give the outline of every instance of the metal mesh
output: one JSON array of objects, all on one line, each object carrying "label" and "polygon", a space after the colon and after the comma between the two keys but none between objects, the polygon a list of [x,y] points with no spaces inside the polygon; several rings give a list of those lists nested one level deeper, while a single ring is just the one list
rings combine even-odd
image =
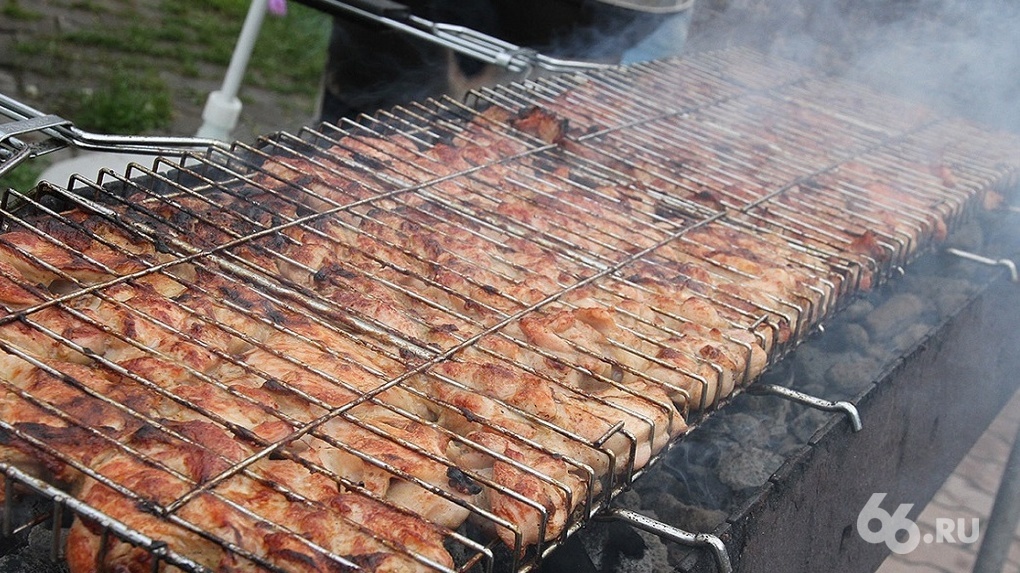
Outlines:
[{"label": "metal mesh", "polygon": [[0,421],[7,534],[23,486],[64,503],[78,516],[67,539],[71,563],[111,561],[134,570],[222,568],[240,562],[280,572],[315,567],[489,570],[498,559],[525,570],[603,507],[683,432],[757,376],[856,292],[873,287],[949,232],[1016,171],[1016,138],[996,136],[854,85],[738,49],[578,76],[560,76],[474,93],[467,104],[447,100],[417,103],[339,126],[322,126],[184,159],[72,180],[68,188],[43,185],[41,197],[5,196],[0,251],[3,416]]}]

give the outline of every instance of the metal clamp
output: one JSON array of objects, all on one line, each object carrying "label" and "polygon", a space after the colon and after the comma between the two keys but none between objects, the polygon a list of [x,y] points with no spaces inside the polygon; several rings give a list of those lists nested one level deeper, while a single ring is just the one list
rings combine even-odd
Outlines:
[{"label": "metal clamp", "polygon": [[54,115],[40,115],[20,119],[10,122],[0,124],[0,176],[2,176],[26,160],[64,146],[65,142],[52,140],[30,144],[20,140],[18,136],[70,125],[69,121]]},{"label": "metal clamp", "polygon": [[1016,264],[1012,261],[1008,259],[993,259],[989,258],[956,248],[948,248],[944,251],[958,257],[990,266],[1002,266],[1008,268],[1010,275],[1010,280],[1014,283],[1020,282]]},{"label": "metal clamp", "polygon": [[821,399],[802,392],[785,387],[772,384],[758,383],[748,387],[746,391],[756,395],[771,395],[783,398],[814,408],[825,411],[845,413],[855,433],[862,430],[863,426],[858,409],[853,403],[846,401],[833,401]]},{"label": "metal clamp", "polygon": [[719,537],[711,534],[703,533],[692,533],[666,524],[633,511],[620,508],[611,507],[597,514],[594,519],[605,521],[622,521],[632,526],[677,543],[688,546],[708,549],[713,554],[719,573],[732,573],[732,566],[725,545]]},{"label": "metal clamp", "polygon": [[8,123],[0,124],[0,144],[19,135],[65,125],[70,125],[70,122],[54,115],[45,115],[13,121]]},{"label": "metal clamp", "polygon": [[[15,120],[0,125],[0,177],[24,161],[71,146],[86,150],[157,155],[182,155],[187,152],[215,147],[226,147],[225,143],[218,140],[205,138],[157,136],[122,136],[91,133],[74,127],[72,122],[55,115],[47,114],[0,93],[0,115]],[[28,143],[17,138],[30,133],[41,134],[45,139],[32,143]]]}]

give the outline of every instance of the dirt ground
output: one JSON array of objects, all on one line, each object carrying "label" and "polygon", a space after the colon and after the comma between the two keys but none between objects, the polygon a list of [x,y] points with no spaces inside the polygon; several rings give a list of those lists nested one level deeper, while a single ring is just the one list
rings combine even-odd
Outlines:
[{"label": "dirt ground", "polygon": [[[119,6],[129,2],[143,14],[158,10],[159,0],[93,0],[83,3],[54,0],[20,0],[20,5],[32,13],[31,17],[16,16],[0,10],[0,93],[12,97],[45,113],[58,113],[53,103],[73,95],[77,90],[86,89],[95,72],[88,63],[82,68],[63,69],[60,62],[48,61],[46,54],[28,56],[16,47],[27,40],[49,37],[55,33],[77,30],[98,29],[116,35],[121,21],[109,15]],[[294,131],[316,119],[317,98],[313,96],[277,93],[269,89],[242,84],[240,95],[244,103],[239,124],[232,137],[238,141],[253,142],[257,136],[282,130]],[[159,135],[192,136],[202,123],[201,116],[207,94],[220,87],[226,68],[201,64],[197,74],[193,68],[186,70],[171,58],[159,64],[159,76],[170,88],[172,95],[172,119],[168,128],[157,130]],[[55,161],[74,153],[60,153],[37,161]],[[17,0],[0,0],[0,8],[18,5]],[[96,46],[94,50],[101,51],[107,48]],[[88,9],[81,9],[80,5],[88,5]]]}]

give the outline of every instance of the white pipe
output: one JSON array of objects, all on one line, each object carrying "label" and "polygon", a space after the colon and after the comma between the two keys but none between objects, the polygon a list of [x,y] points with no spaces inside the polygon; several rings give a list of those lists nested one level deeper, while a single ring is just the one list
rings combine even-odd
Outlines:
[{"label": "white pipe", "polygon": [[239,37],[234,49],[221,89],[210,93],[202,114],[203,122],[197,133],[198,136],[226,141],[230,140],[230,135],[238,123],[242,105],[237,95],[256,41],[265,16],[268,0],[252,0]]}]

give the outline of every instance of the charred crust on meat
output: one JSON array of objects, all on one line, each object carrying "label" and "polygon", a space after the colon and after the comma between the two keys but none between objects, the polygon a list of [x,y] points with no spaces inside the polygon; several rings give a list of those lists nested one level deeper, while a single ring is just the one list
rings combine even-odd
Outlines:
[{"label": "charred crust on meat", "polygon": [[164,239],[158,236],[154,236],[156,237],[152,237],[154,249],[158,252],[164,254],[173,254],[174,252],[165,241]]},{"label": "charred crust on meat", "polygon": [[460,407],[459,410],[464,417],[471,423],[476,423],[484,421],[484,419],[475,414],[473,411],[465,407]]},{"label": "charred crust on meat", "polygon": [[217,289],[223,298],[245,309],[251,309],[253,306],[252,302],[246,299],[242,293],[227,286],[219,286]]},{"label": "charred crust on meat", "polygon": [[135,507],[141,512],[162,517],[165,515],[165,511],[163,507],[154,500],[144,499],[138,499],[135,503]]},{"label": "charred crust on meat", "polygon": [[419,356],[415,353],[409,349],[405,347],[401,347],[399,350],[399,355],[401,359],[409,363],[418,360]]},{"label": "charred crust on meat", "polygon": [[231,202],[234,206],[234,211],[246,218],[258,221],[264,213],[264,209],[257,205],[247,202]]},{"label": "charred crust on meat", "polygon": [[360,570],[375,571],[388,560],[393,556],[380,552],[374,552],[361,554],[343,556],[358,565]]},{"label": "charred crust on meat", "polygon": [[[283,234],[277,232],[267,236],[265,240],[266,246],[270,249],[277,251],[283,250],[290,240]],[[273,226],[278,226],[275,222]]]},{"label": "charred crust on meat", "polygon": [[297,187],[304,189],[311,185],[315,183],[315,178],[310,175],[300,175],[293,180],[293,184]]},{"label": "charred crust on meat", "polygon": [[480,486],[460,469],[455,467],[449,467],[446,473],[450,487],[460,493],[467,495],[476,495],[482,492],[482,487]]},{"label": "charred crust on meat", "polygon": [[195,218],[188,212],[184,210],[174,210],[168,218],[167,220],[173,225],[184,230],[189,229]]},{"label": "charred crust on meat", "polygon": [[601,186],[599,182],[591,178],[579,174],[576,170],[572,170],[568,175],[568,180],[587,189],[596,189]]},{"label": "charred crust on meat", "polygon": [[288,322],[287,316],[273,306],[268,302],[263,302],[261,306],[266,317],[275,324],[284,324]]},{"label": "charred crust on meat", "polygon": [[261,386],[264,389],[271,392],[280,393],[290,393],[290,388],[277,379],[272,377],[270,377],[265,379]]},{"label": "charred crust on meat", "polygon": [[249,429],[234,423],[228,423],[227,428],[229,431],[240,439],[249,443],[260,445],[264,445],[265,441],[252,431]]},{"label": "charred crust on meat", "polygon": [[[50,442],[60,440],[66,433],[66,428],[59,428],[44,424],[33,422],[23,422],[15,425],[15,430]],[[20,444],[26,443],[15,434],[10,434],[5,431],[5,439],[10,440],[11,443]]]},{"label": "charred crust on meat", "polygon": [[308,555],[288,548],[274,548],[273,555],[281,559],[294,563],[299,563],[305,568],[310,571],[320,570],[319,565],[315,559]]},{"label": "charred crust on meat", "polygon": [[330,263],[321,269],[316,274],[316,279],[318,282],[319,273],[325,271],[327,277],[338,277],[347,280],[353,280],[358,278],[360,276],[355,272],[350,270],[336,263]]},{"label": "charred crust on meat", "polygon": [[705,204],[716,210],[720,210],[724,208],[719,198],[715,194],[714,192],[707,190],[700,190],[694,194],[694,198],[700,203]]},{"label": "charred crust on meat", "polygon": [[352,152],[352,158],[358,163],[374,171],[379,171],[384,170],[388,167],[388,163],[363,154],[358,152]]},{"label": "charred crust on meat", "polygon": [[539,156],[536,156],[533,161],[534,166],[539,170],[549,172],[555,172],[562,164],[558,161]]},{"label": "charred crust on meat", "polygon": [[144,423],[136,429],[132,435],[132,442],[139,443],[157,443],[166,441],[166,437],[163,431],[148,423]]}]

